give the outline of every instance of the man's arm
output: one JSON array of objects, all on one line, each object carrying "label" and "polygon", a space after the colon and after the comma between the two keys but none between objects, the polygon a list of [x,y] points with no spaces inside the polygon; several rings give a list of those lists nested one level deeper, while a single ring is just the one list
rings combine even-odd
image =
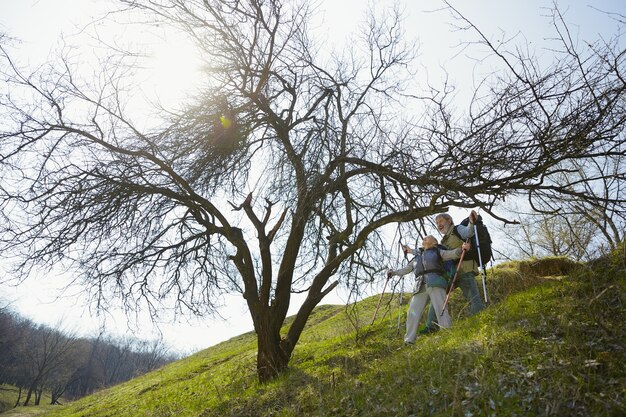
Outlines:
[{"label": "man's arm", "polygon": [[449,250],[443,249],[442,248],[439,252],[441,257],[443,261],[459,259],[463,250],[468,251],[469,251],[471,247],[470,243],[465,242],[462,246],[456,249]]},{"label": "man's arm", "polygon": [[475,230],[474,223],[478,220],[478,215],[476,211],[472,210],[469,215],[469,222],[467,226],[459,225],[455,226],[458,233],[462,240],[466,240],[474,236]]}]

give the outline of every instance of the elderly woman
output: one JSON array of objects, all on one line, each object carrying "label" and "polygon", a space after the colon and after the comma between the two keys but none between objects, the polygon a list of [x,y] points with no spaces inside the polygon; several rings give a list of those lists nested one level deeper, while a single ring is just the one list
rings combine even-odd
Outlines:
[{"label": "elderly woman", "polygon": [[[455,226],[451,216],[446,213],[438,214],[435,219],[437,227],[442,236],[441,244],[450,249],[460,248],[466,240],[474,236],[474,224],[478,217],[477,213],[472,210],[469,216],[469,224],[466,226],[459,225]],[[475,277],[478,273],[478,267],[476,262],[464,259],[459,268],[459,274],[456,286],[461,288],[464,296],[470,303],[470,315],[476,314],[485,307],[479,293]]]},{"label": "elderly woman", "polygon": [[[406,329],[404,340],[405,344],[413,344],[417,336],[417,330],[422,313],[429,299],[435,311],[441,311],[444,305],[448,283],[444,276],[443,261],[458,259],[462,253],[462,249],[469,250],[469,242],[454,250],[442,250],[437,245],[437,239],[430,235],[423,239],[423,249],[417,252],[415,258],[407,265],[401,269],[388,271],[389,278],[395,275],[404,275],[414,271],[416,279],[413,295],[407,314]],[[448,329],[451,325],[451,319],[446,307],[439,319],[439,326]],[[410,251],[409,247],[405,247],[404,251]]]}]

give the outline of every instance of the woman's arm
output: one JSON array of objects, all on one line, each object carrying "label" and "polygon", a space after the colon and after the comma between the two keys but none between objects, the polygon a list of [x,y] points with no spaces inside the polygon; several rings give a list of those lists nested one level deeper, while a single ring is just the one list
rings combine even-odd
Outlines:
[{"label": "woman's arm", "polygon": [[388,276],[390,277],[394,275],[405,275],[411,272],[415,269],[416,264],[415,259],[408,264],[402,268],[397,270],[391,270],[388,272]]}]

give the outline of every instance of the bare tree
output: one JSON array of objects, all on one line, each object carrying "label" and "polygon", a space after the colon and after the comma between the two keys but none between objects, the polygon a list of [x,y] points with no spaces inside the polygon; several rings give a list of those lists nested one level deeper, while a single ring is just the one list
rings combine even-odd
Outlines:
[{"label": "bare tree", "polygon": [[625,165],[623,155],[612,155],[608,156],[599,156],[591,160],[570,162],[567,174],[555,179],[558,184],[584,184],[581,188],[581,195],[576,197],[567,196],[538,199],[534,204],[536,211],[531,217],[540,219],[535,222],[541,225],[534,237],[540,242],[544,253],[568,256],[579,259],[591,260],[608,251],[616,249],[623,240],[626,227],[626,215],[620,203],[620,196],[624,196],[623,184],[614,178],[608,177],[605,173],[615,173],[616,177],[623,175]]},{"label": "bare tree", "polygon": [[65,334],[59,331],[46,326],[40,326],[37,328],[32,328],[31,333],[24,341],[23,349],[25,361],[25,367],[28,371],[29,380],[28,389],[23,405],[26,406],[29,404],[33,394],[35,394],[35,405],[39,405],[43,390],[52,374],[65,366],[74,347],[75,342],[74,337]]},{"label": "bare tree", "polygon": [[50,402],[51,405],[60,405],[61,398],[65,395],[68,389],[74,384],[80,369],[87,361],[87,353],[85,349],[84,340],[73,338],[69,350],[68,354],[64,355],[61,363],[50,371],[44,384],[40,385],[40,392],[49,392],[51,397]]},{"label": "bare tree", "polygon": [[[601,174],[596,174],[595,179],[586,183],[585,188],[587,195],[583,198],[573,198],[569,196],[556,197],[534,201],[535,212],[528,207],[524,210],[508,206],[509,218],[519,219],[519,224],[500,227],[500,232],[505,238],[508,249],[507,259],[534,256],[562,256],[589,261],[617,248],[619,243],[623,241],[626,228],[625,214],[617,202],[622,194],[619,181],[614,181]],[[581,174],[575,182],[583,182],[581,178],[590,178],[592,170],[579,168],[575,175]],[[616,166],[609,169],[613,158],[609,158],[604,161],[601,172],[617,172]],[[599,165],[597,160],[592,162],[593,167]]]},{"label": "bare tree", "polygon": [[499,257],[505,259],[519,259],[529,257],[556,256],[565,256],[575,259],[589,260],[598,256],[599,247],[594,247],[594,239],[597,233],[595,224],[589,221],[588,217],[599,213],[570,213],[564,214],[562,210],[550,213],[522,212],[509,208],[509,218],[518,220],[519,224],[506,226],[499,228],[503,241],[502,247],[506,248],[506,253],[499,253]]},{"label": "bare tree", "polygon": [[[608,250],[613,250],[625,239],[626,213],[623,208],[626,195],[623,182],[626,170],[625,152],[622,141],[618,140],[614,145],[599,150],[588,158],[568,159],[558,163],[552,173],[542,179],[559,192],[546,191],[550,186],[537,190],[530,189],[527,198],[526,209],[507,209],[519,219],[519,226],[506,226],[501,229],[511,247],[517,248],[518,255],[529,256],[561,255],[579,259],[592,260]],[[552,15],[553,21],[563,48],[562,53],[556,56],[566,58],[562,64],[555,67],[559,70],[564,65],[580,76],[580,91],[591,95],[592,100],[585,101],[572,95],[581,105],[563,120],[573,128],[579,130],[582,135],[609,135],[624,136],[623,130],[611,128],[623,123],[623,103],[616,103],[621,109],[605,122],[608,130],[597,129],[598,125],[588,116],[592,106],[601,108],[601,100],[607,100],[607,95],[596,95],[596,90],[591,86],[599,84],[601,75],[594,67],[593,62],[603,62],[605,66],[615,68],[616,82],[613,89],[624,89],[623,64],[625,50],[622,36],[618,34],[614,39],[589,44],[589,55],[580,55],[559,10],[555,9]],[[613,14],[614,18],[623,24],[625,20],[623,15]]]},{"label": "bare tree", "polygon": [[0,382],[16,385],[20,385],[24,384],[26,379],[24,370],[23,351],[19,349],[27,335],[29,327],[34,326],[31,322],[20,317],[8,307],[0,310]]},{"label": "bare tree", "polygon": [[102,334],[92,339],[77,339],[66,332],[39,325],[21,317],[7,308],[0,310],[0,384],[7,383],[19,387],[19,394],[15,406],[22,404],[22,392],[25,387],[25,405],[30,403],[34,395],[35,403],[39,404],[43,392],[50,392],[52,404],[58,404],[62,396],[77,398],[88,394],[98,389],[120,383],[142,374],[146,373],[175,360],[161,340],[146,341],[129,338],[114,338]]},{"label": "bare tree", "polygon": [[[246,299],[258,338],[257,370],[260,381],[267,381],[284,371],[312,310],[342,279],[356,288],[380,270],[386,241],[379,231],[386,225],[422,219],[451,207],[481,207],[490,212],[505,197],[526,192],[531,200],[553,196],[581,197],[588,179],[560,184],[552,179],[567,170],[567,162],[624,154],[624,54],[616,40],[576,51],[563,33],[555,62],[544,69],[535,58],[501,44],[494,46],[469,22],[461,20],[505,67],[485,80],[473,100],[468,117],[455,117],[446,90],[432,88],[429,95],[417,97],[408,84],[414,48],[404,41],[398,10],[381,17],[370,13],[366,26],[347,52],[326,57],[320,53],[307,25],[311,12],[305,2],[247,1],[123,1],[147,18],[179,27],[198,43],[208,62],[206,89],[181,112],[163,112],[163,125],[143,130],[124,109],[123,62],[108,61],[101,77],[82,83],[69,58],[26,76],[5,53],[4,64],[8,93],[2,97],[0,160],[3,181],[0,205],[8,221],[2,233],[3,252],[21,255],[17,267],[23,274],[35,266],[74,265],[100,307],[114,294],[127,302],[129,307],[143,301],[157,314],[160,303],[172,302],[179,308],[208,313],[218,308],[221,293],[237,291]],[[306,292],[306,297],[288,328],[282,331],[293,292]],[[621,169],[601,175],[621,183],[625,179]],[[610,198],[617,204],[625,202],[622,194]]]}]

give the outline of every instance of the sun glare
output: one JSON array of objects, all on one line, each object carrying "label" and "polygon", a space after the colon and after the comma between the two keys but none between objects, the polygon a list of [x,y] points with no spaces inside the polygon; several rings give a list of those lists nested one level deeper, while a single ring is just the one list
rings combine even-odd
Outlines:
[{"label": "sun glare", "polygon": [[176,33],[163,33],[159,36],[164,42],[152,42],[149,62],[151,75],[147,81],[150,88],[160,102],[168,107],[172,105],[177,105],[193,94],[198,87],[201,77],[201,54],[191,41]]}]

